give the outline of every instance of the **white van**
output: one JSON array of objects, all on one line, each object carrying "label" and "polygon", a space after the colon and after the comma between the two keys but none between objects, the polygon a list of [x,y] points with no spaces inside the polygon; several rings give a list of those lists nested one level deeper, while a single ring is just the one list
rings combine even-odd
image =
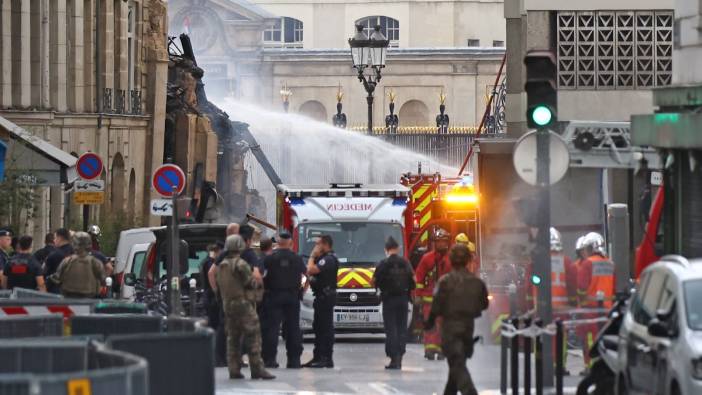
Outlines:
[{"label": "white van", "polygon": [[[142,269],[150,243],[142,243],[138,244],[134,244],[130,250],[126,261],[127,263],[123,273],[133,273],[138,276]],[[133,300],[135,295],[135,290],[134,286],[131,286],[121,283],[119,295],[119,299]]]},{"label": "white van", "polygon": [[120,233],[120,235],[116,251],[114,273],[115,281],[118,286],[122,285],[126,267],[129,261],[129,257],[133,246],[139,244],[148,244],[156,240],[153,230],[160,229],[166,227],[151,227],[149,228],[137,228],[125,230]]}]

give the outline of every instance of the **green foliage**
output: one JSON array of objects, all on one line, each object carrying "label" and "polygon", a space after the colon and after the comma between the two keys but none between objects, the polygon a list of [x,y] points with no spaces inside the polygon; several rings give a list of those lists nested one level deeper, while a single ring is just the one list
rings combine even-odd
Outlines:
[{"label": "green foliage", "polygon": [[141,223],[137,218],[129,218],[126,212],[122,211],[116,212],[111,212],[107,210],[102,210],[103,215],[98,222],[98,226],[100,227],[102,234],[100,238],[100,246],[103,253],[107,256],[114,256],[121,231],[135,227],[135,225]]},{"label": "green foliage", "polygon": [[8,226],[15,232],[23,232],[27,225],[27,222],[33,218],[39,195],[35,186],[37,180],[32,175],[25,173],[21,173],[15,170],[7,169],[5,173],[5,179],[0,185],[0,226]]}]

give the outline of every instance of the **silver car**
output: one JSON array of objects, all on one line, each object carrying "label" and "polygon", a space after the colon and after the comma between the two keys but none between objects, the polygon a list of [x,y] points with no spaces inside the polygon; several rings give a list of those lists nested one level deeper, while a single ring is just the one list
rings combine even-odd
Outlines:
[{"label": "silver car", "polygon": [[616,387],[618,394],[656,394],[685,395],[702,394],[702,259],[688,260],[679,256],[666,256],[643,272],[638,288],[630,304],[630,308],[625,317],[620,334],[619,354],[622,370],[618,376]]}]

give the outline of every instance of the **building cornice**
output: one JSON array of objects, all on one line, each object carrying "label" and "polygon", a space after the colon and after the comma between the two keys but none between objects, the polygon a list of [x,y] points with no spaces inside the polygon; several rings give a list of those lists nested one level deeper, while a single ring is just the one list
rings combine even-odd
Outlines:
[{"label": "building cornice", "polygon": [[[505,49],[488,47],[482,48],[467,48],[448,47],[444,48],[389,48],[387,54],[388,60],[401,61],[410,60],[435,61],[458,60],[501,60],[505,53]],[[264,48],[263,53],[264,61],[276,62],[277,61],[344,61],[351,56],[350,49],[343,48],[335,49],[292,49]]]}]

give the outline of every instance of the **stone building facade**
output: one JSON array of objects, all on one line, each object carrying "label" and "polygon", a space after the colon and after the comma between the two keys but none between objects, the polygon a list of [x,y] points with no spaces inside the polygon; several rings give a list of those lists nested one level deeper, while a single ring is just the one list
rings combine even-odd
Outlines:
[{"label": "stone building facade", "polygon": [[[126,218],[140,224],[149,222],[148,203],[152,196],[150,177],[152,171],[162,163],[168,66],[166,0],[1,0],[0,9],[0,116],[73,155],[91,151],[102,156],[106,168],[102,177],[106,185],[106,203],[91,210],[91,221],[109,216]],[[27,231],[40,235],[50,229],[78,224],[82,212],[72,202],[71,193],[64,184],[38,188],[40,198],[33,219],[26,222]]]},{"label": "stone building facade", "polygon": [[379,24],[390,42],[387,65],[375,96],[373,125],[382,126],[388,111],[390,90],[396,94],[396,113],[400,113],[400,126],[428,126],[433,124],[439,105],[439,96],[442,91],[448,96],[447,109],[454,125],[475,126],[479,123],[503,56],[505,35],[501,0],[477,1],[472,0],[432,1],[383,1],[375,2],[304,0],[294,2],[273,0],[171,0],[169,4],[170,34],[190,33],[199,64],[204,69],[208,95],[216,102],[223,97],[232,97],[268,107],[283,108],[279,93],[283,85],[291,89],[290,110],[329,123],[335,112],[337,91],[340,85],[344,92],[344,109],[350,126],[365,125],[367,117],[366,93],[353,70],[347,39],[353,36],[355,23],[361,23],[369,29]]}]

